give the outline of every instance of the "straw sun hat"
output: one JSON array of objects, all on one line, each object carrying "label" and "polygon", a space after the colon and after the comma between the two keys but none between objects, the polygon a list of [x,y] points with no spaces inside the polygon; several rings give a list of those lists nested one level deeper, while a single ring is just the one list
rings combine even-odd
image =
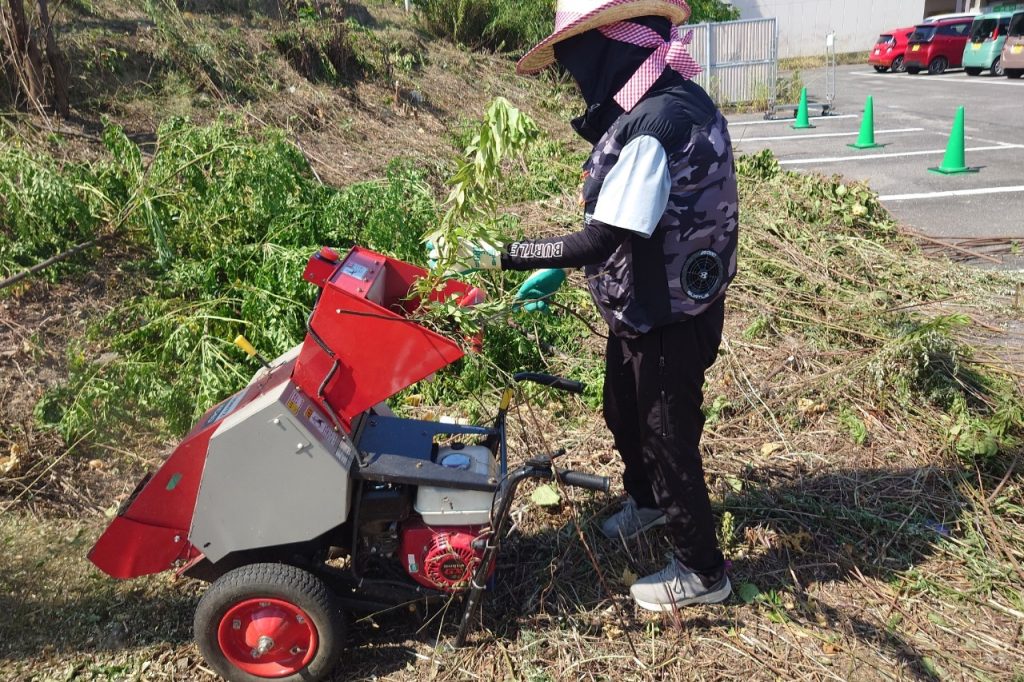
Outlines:
[{"label": "straw sun hat", "polygon": [[602,26],[642,16],[665,16],[675,25],[684,23],[690,17],[690,8],[685,0],[558,0],[554,32],[529,51],[517,64],[517,73],[530,74],[540,71],[555,62],[554,44]]}]

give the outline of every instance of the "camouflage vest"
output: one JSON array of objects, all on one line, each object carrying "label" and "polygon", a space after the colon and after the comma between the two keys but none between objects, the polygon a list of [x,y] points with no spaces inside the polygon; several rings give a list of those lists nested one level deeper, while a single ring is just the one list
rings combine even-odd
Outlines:
[{"label": "camouflage vest", "polygon": [[633,111],[618,118],[594,147],[592,155],[584,165],[583,200],[587,222],[593,215],[602,184],[626,144],[637,136],[650,135],[659,140],[667,153],[671,183],[668,206],[651,238],[631,234],[604,263],[586,267],[587,282],[595,302],[614,336],[635,337],[658,327],[698,315],[723,295],[737,271],[738,196],[731,142],[725,119],[709,100],[695,107],[707,120],[688,126],[694,118],[692,102],[685,102],[683,98],[693,96],[677,87],[649,95]]}]

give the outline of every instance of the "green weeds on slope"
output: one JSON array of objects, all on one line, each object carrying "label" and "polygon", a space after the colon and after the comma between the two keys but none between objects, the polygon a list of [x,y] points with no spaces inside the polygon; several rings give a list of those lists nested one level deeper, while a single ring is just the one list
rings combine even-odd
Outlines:
[{"label": "green weeds on slope", "polygon": [[[419,238],[440,226],[460,238],[485,233],[512,239],[523,229],[498,206],[541,198],[552,188],[515,180],[564,149],[539,138],[531,122],[509,106],[495,103],[472,139],[447,206],[439,206],[418,170],[397,162],[382,180],[335,189],[318,184],[301,153],[278,131],[254,132],[226,120],[204,128],[176,118],[161,126],[153,154],[148,158],[114,126],[104,133],[109,158],[86,165],[61,166],[8,146],[0,154],[8,198],[0,207],[0,220],[9,228],[0,243],[0,266],[10,272],[83,237],[114,233],[149,255],[136,265],[143,292],[134,302],[94,325],[90,334],[71,349],[69,384],[48,394],[36,410],[41,420],[57,426],[69,442],[89,432],[115,438],[121,423],[161,424],[171,432],[181,432],[207,407],[245,384],[250,372],[228,340],[244,331],[266,355],[280,353],[301,340],[313,292],[300,278],[305,259],[323,243],[341,247],[358,243],[416,263],[426,260]],[[764,345],[792,339],[823,358],[796,390],[760,397],[778,419],[802,420],[793,392],[842,414],[842,427],[856,443],[869,439],[864,414],[883,414],[937,438],[962,455],[989,457],[1019,444],[1024,420],[1017,388],[977,362],[957,334],[970,320],[961,313],[923,315],[917,307],[956,296],[963,288],[998,285],[997,276],[961,272],[921,258],[866,187],[784,172],[765,154],[739,161],[744,197],[740,274],[730,298],[748,323],[742,341]],[[466,400],[502,382],[503,372],[540,366],[593,380],[591,399],[599,396],[600,344],[581,344],[598,322],[581,288],[568,289],[559,299],[571,310],[531,317],[507,305],[521,274],[473,274],[493,296],[485,321],[487,338],[484,354],[422,389],[435,402]],[[726,419],[743,397],[726,393],[708,398],[713,419]],[[553,182],[565,188],[573,171],[558,157],[549,159]],[[468,316],[463,325],[480,324],[480,316]]]},{"label": "green weeds on slope", "polygon": [[554,15],[552,4],[543,0],[421,0],[415,4],[419,19],[425,28],[433,34],[468,46],[510,50],[522,50],[541,40],[549,33],[553,25]]},{"label": "green weeds on slope", "polygon": [[[138,251],[133,285],[144,290],[134,301],[96,323],[69,351],[70,382],[46,395],[37,408],[39,420],[57,427],[69,443],[87,434],[100,441],[116,440],[126,425],[157,426],[174,433],[187,429],[198,413],[245,384],[251,372],[229,340],[242,331],[267,355],[277,355],[300,341],[314,292],[300,277],[307,258],[324,243],[343,249],[356,243],[414,263],[426,261],[421,238],[443,219],[422,172],[402,162],[392,163],[385,178],[338,189],[322,186],[314,178],[302,154],[278,131],[253,132],[227,119],[206,127],[173,118],[160,127],[153,153],[147,156],[116,127],[108,127],[104,135],[109,158],[87,165],[59,166],[50,160],[35,160],[15,146],[0,150],[0,167],[13,169],[5,176],[10,200],[0,205],[0,222],[11,227],[0,239],[0,271],[13,272],[55,253],[82,236],[110,236]],[[536,345],[524,332],[504,327],[495,330],[489,342],[488,364],[470,363],[431,387],[431,396],[439,400],[463,397],[468,386],[480,390],[494,371],[509,371],[541,362]],[[542,344],[562,343],[579,322],[552,320],[539,331]],[[481,207],[477,190],[469,189],[463,219]],[[491,158],[496,165],[508,149]],[[50,270],[50,278],[67,269]],[[502,222],[514,230],[515,220]]]},{"label": "green weeds on slope", "polygon": [[[142,250],[136,266],[142,296],[95,326],[79,348],[72,349],[70,384],[46,396],[37,412],[46,421],[57,424],[68,441],[90,431],[115,437],[119,422],[160,417],[173,432],[185,429],[195,414],[244,383],[247,374],[227,339],[242,331],[268,353],[282,352],[300,339],[313,293],[300,278],[307,257],[323,243],[342,247],[358,243],[408,259],[420,257],[419,238],[435,215],[433,199],[420,171],[395,163],[383,179],[336,190],[315,181],[302,154],[278,132],[254,134],[228,121],[201,128],[176,118],[161,126],[153,155],[145,160],[139,148],[113,126],[104,133],[111,159],[59,173],[34,161],[25,161],[32,173],[9,176],[10,200],[0,206],[0,220],[12,230],[0,242],[3,269],[8,271],[48,255],[71,236],[63,226],[79,220],[90,234],[112,234]],[[0,152],[0,166],[29,158],[19,149]],[[101,365],[93,363],[89,350],[98,347],[118,359]],[[33,234],[51,235],[46,239],[27,240]]]},{"label": "green weeds on slope", "polygon": [[[419,0],[415,4],[422,24],[431,33],[471,47],[486,47],[499,50],[522,51],[531,47],[550,34],[554,23],[553,3],[542,0]],[[739,11],[721,0],[696,0],[690,4],[692,12],[690,23],[725,21],[739,18]]]}]

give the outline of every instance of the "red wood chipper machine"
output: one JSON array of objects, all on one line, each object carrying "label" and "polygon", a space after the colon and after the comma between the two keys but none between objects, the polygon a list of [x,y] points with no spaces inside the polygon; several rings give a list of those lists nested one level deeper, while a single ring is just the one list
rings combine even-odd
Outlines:
[{"label": "red wood chipper machine", "polygon": [[[126,579],[170,570],[211,583],[197,606],[194,625],[197,642],[208,665],[227,680],[321,680],[336,667],[343,649],[348,614],[461,598],[462,609],[454,644],[464,644],[481,596],[492,577],[498,545],[519,483],[529,478],[558,479],[562,484],[607,492],[608,478],[554,469],[551,455],[536,456],[512,471],[507,471],[506,416],[513,391],[505,389],[492,424],[476,426],[397,418],[387,407],[386,399],[463,357],[458,344],[418,324],[410,316],[423,302],[411,294],[425,270],[356,246],[343,259],[326,247],[310,259],[303,278],[320,288],[303,343],[263,367],[245,388],[209,410],[159,468],[141,481],[89,553],[93,563],[112,577]],[[482,301],[481,291],[449,280],[430,297],[469,306]],[[550,375],[523,373],[515,378],[580,393],[582,384]]]}]

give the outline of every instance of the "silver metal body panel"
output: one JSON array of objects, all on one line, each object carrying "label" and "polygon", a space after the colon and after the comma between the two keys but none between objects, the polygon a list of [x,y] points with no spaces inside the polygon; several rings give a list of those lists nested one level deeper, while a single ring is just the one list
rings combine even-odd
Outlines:
[{"label": "silver metal body panel", "polygon": [[350,472],[356,450],[345,434],[337,432],[327,417],[290,381],[273,388],[226,418],[211,438],[189,537],[190,542],[215,563],[234,551],[250,550],[311,540],[347,521],[351,502]]},{"label": "silver metal body panel", "polygon": [[271,368],[261,367],[254,375],[248,385],[251,386],[266,378],[270,374],[271,370],[279,367],[298,358],[304,344],[300,343],[277,358],[270,362]]}]

